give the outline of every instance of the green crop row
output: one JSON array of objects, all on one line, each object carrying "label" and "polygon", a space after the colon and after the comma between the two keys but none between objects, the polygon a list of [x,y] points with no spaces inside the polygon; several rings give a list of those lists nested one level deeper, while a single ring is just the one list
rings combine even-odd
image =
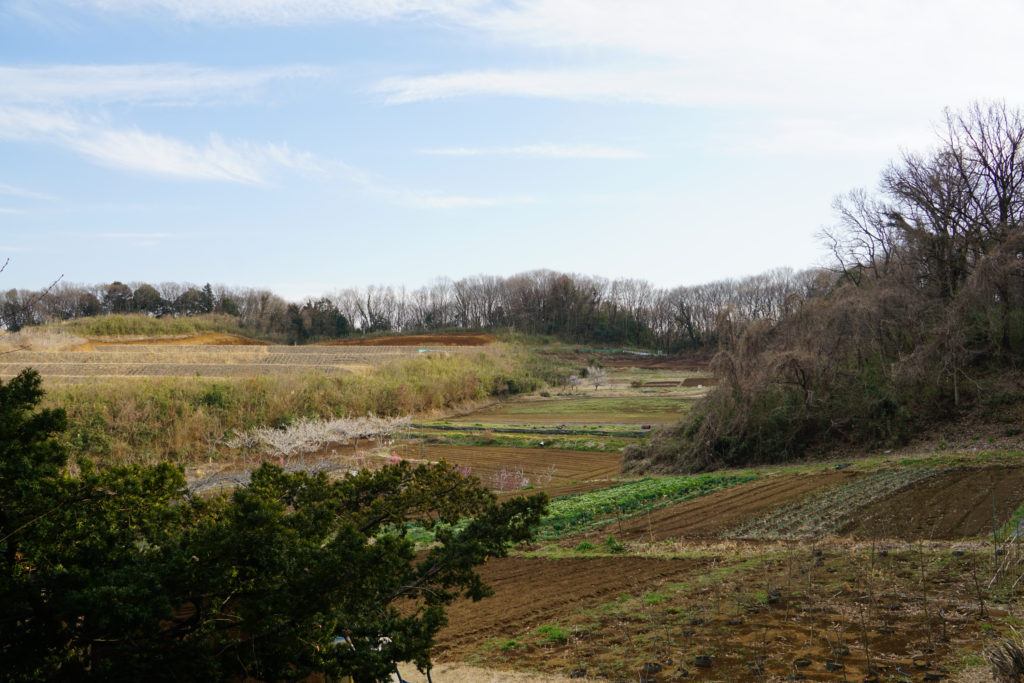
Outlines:
[{"label": "green crop row", "polygon": [[708,474],[674,477],[649,478],[625,483],[595,491],[567,496],[553,500],[550,505],[548,514],[541,523],[540,538],[552,539],[593,526],[607,519],[625,519],[668,504],[706,494],[718,489],[755,479],[755,474]]}]

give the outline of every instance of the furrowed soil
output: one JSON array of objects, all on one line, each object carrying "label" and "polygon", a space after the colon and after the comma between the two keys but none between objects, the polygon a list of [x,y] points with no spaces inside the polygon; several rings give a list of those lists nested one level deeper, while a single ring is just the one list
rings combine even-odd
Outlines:
[{"label": "furrowed soil", "polygon": [[[614,534],[619,541],[662,541],[672,539],[714,539],[722,532],[767,511],[798,500],[810,493],[843,483],[858,476],[855,472],[841,471],[790,475],[778,475],[739,484],[715,491],[709,494],[657,509],[643,515],[622,521],[614,525]],[[608,529],[597,532],[590,532],[564,542],[575,545],[581,538],[590,541],[607,536]]]},{"label": "furrowed soil", "polygon": [[865,508],[845,532],[859,538],[944,539],[949,540],[988,535],[1006,523],[1024,498],[1024,468],[991,467],[982,469],[957,469],[937,475],[907,490],[901,491]]},{"label": "furrowed soil", "polygon": [[590,451],[577,451],[553,449],[537,449],[502,447],[488,447],[408,444],[397,446],[396,453],[406,460],[436,462],[444,460],[450,464],[470,468],[470,474],[476,476],[486,485],[495,481],[500,472],[521,472],[529,481],[529,486],[549,491],[549,495],[564,495],[554,492],[560,486],[600,480],[608,480],[620,476],[621,454]]},{"label": "furrowed soil", "polygon": [[497,611],[479,609],[484,603],[458,602],[449,609],[449,625],[441,632],[437,654],[440,661],[463,657],[479,650],[479,644],[491,638],[508,638],[512,634],[527,632],[542,624],[557,623],[582,609],[613,600],[634,585],[647,586],[685,578],[711,562],[704,560],[671,560],[631,557],[572,558],[562,559],[510,557],[490,561],[480,568],[481,577],[495,592],[488,600],[502,607]]},{"label": "furrowed soil", "polygon": [[458,603],[450,609],[451,624],[442,632],[436,652],[440,660],[457,659],[497,667],[565,672],[592,679],[667,681],[691,680],[744,681],[771,680],[950,680],[962,653],[991,642],[981,624],[1008,617],[1005,608],[989,606],[984,613],[971,597],[971,583],[948,578],[969,575],[979,558],[970,555],[948,558],[941,568],[934,560],[921,569],[919,553],[909,550],[880,554],[861,548],[830,548],[823,551],[806,549],[747,556],[743,563],[722,554],[678,559],[623,557],[547,559],[515,557],[489,562],[480,572],[496,593],[490,600],[502,609],[487,612],[470,603]]},{"label": "furrowed soil", "polygon": [[156,346],[268,346],[266,342],[254,340],[243,336],[223,333],[205,333],[196,335],[164,337],[147,337],[119,339],[96,339],[74,347],[72,351],[90,351],[98,347],[111,346],[139,345]]}]

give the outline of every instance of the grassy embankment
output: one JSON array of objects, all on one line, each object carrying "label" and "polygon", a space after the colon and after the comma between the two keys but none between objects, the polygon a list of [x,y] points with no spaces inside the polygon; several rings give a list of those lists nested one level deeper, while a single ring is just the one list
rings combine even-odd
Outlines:
[{"label": "grassy embankment", "polygon": [[169,317],[155,318],[142,314],[113,314],[102,316],[80,318],[56,325],[48,325],[39,330],[59,330],[88,338],[105,337],[154,337],[177,336],[208,333],[221,333],[252,336],[252,331],[243,329],[240,325],[237,317],[224,314],[207,314],[198,316],[173,318]]},{"label": "grassy embankment", "polygon": [[190,463],[225,453],[224,438],[258,426],[282,426],[300,418],[328,418],[371,413],[383,416],[405,415],[446,409],[467,402],[531,391],[557,379],[561,370],[557,364],[515,347],[501,346],[476,354],[432,355],[386,364],[366,374],[334,376],[311,374],[294,377],[267,376],[230,380],[211,380],[195,377],[148,379],[112,379],[90,384],[51,387],[46,403],[66,409],[70,423],[65,438],[72,455],[86,454],[104,461],[123,463],[167,461]]}]

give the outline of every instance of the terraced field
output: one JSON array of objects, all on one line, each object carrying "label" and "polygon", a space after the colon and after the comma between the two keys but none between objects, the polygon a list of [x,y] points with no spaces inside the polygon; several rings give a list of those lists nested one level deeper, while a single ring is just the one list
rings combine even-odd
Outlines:
[{"label": "terraced field", "polygon": [[[0,356],[0,378],[11,378],[27,366],[35,368],[45,379],[70,382],[85,381],[106,377],[137,377],[196,376],[218,378],[317,373],[333,374],[365,371],[395,359],[417,357],[422,351],[416,346],[283,346],[261,345],[156,344],[132,343],[128,344],[89,345],[80,350],[49,350],[31,351],[19,350]],[[480,348],[449,346],[431,353],[447,353],[480,352]]]}]

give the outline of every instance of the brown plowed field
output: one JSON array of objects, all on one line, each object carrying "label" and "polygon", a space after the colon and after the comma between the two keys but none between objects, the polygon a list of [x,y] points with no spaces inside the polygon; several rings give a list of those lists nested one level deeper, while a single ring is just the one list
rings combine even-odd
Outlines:
[{"label": "brown plowed field", "polygon": [[999,526],[1005,524],[1024,499],[1024,468],[994,467],[982,469],[958,469],[936,475],[907,490],[900,491],[864,509],[846,532],[860,538],[883,538],[948,540],[974,536],[991,535],[994,523]]},{"label": "brown plowed field", "polygon": [[621,594],[643,592],[665,582],[688,580],[701,567],[712,563],[713,559],[662,559],[630,557],[569,558],[561,559],[511,557],[493,560],[482,566],[479,572],[485,583],[494,589],[494,595],[479,604],[462,599],[448,608],[449,626],[440,632],[435,654],[439,660],[450,661],[472,653],[484,642],[492,638],[509,638],[528,629],[570,618],[581,610],[612,600]]},{"label": "brown plowed field", "polygon": [[497,338],[490,334],[460,333],[429,335],[413,335],[378,337],[340,340],[325,342],[319,345],[337,346],[484,346],[498,342]]},{"label": "brown plowed field", "polygon": [[165,337],[150,337],[120,340],[112,339],[101,339],[91,340],[70,350],[76,351],[90,351],[98,347],[135,345],[158,346],[268,346],[268,343],[237,335],[222,333],[205,333],[200,335]]},{"label": "brown plowed field", "polygon": [[[879,672],[878,680],[947,680],[965,652],[979,651],[993,640],[981,630],[970,581],[949,580],[945,573],[931,573],[922,589],[919,554],[910,550],[873,558],[843,549],[821,551],[806,548],[763,559],[743,570],[744,555],[671,559],[642,558],[629,556],[561,559],[516,557],[493,560],[479,568],[483,580],[494,589],[494,596],[476,604],[462,599],[448,608],[449,626],[441,631],[434,653],[437,661],[477,660],[489,665],[567,673],[583,667],[591,679],[638,680],[645,662],[657,662],[662,668],[657,681],[691,680],[748,681],[793,679],[818,681],[863,680],[870,662]],[[944,595],[941,626],[921,607],[919,595]],[[949,577],[967,576],[978,559],[964,556],[950,560]],[[562,628],[566,638],[558,642],[543,642],[542,626]],[[870,573],[878,601],[864,598],[865,573]],[[992,605],[988,614],[994,622],[1006,616],[1006,611]],[[711,656],[706,667],[696,663],[697,655]],[[828,668],[834,660],[841,660],[837,672]],[[763,674],[751,669],[760,662]]]},{"label": "brown plowed field", "polygon": [[[791,503],[814,491],[848,481],[856,475],[851,472],[828,472],[817,474],[775,476],[735,485],[695,498],[654,510],[650,513],[615,523],[614,530],[616,538],[621,541],[657,541],[675,538],[710,538],[751,518],[783,505]],[[602,527],[587,534],[588,540],[603,539],[608,533],[608,527]],[[570,545],[576,545],[581,537],[575,536],[564,541]]]},{"label": "brown plowed field", "polygon": [[533,486],[547,490],[550,486],[609,479],[619,475],[621,467],[621,454],[553,449],[535,449],[508,447],[484,447],[441,445],[399,445],[395,450],[402,458],[436,462],[442,459],[453,465],[471,467],[471,473],[479,478],[485,485],[489,485],[501,470],[513,471],[521,470]]}]

